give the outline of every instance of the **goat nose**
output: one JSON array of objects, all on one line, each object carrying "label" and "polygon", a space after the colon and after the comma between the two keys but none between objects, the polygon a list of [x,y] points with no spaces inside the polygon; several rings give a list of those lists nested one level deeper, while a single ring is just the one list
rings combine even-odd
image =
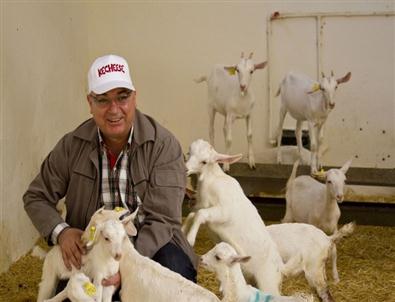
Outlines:
[{"label": "goat nose", "polygon": [[337,193],[336,198],[338,201],[342,201],[343,199],[343,195],[339,194],[338,195]]},{"label": "goat nose", "polygon": [[121,259],[122,255],[121,253],[117,253],[114,258],[115,260],[119,261]]},{"label": "goat nose", "polygon": [[243,92],[246,88],[246,85],[240,85],[241,92],[242,90]]}]

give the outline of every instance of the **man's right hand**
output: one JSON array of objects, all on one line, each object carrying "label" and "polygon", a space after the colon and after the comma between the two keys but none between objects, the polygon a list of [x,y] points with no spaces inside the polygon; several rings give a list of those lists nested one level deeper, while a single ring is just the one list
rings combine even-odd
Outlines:
[{"label": "man's right hand", "polygon": [[81,267],[81,255],[86,253],[85,249],[81,240],[81,236],[83,232],[82,230],[75,228],[65,228],[59,235],[57,240],[62,252],[62,257],[65,265],[68,270],[72,269],[72,265],[78,269],[82,268]]}]

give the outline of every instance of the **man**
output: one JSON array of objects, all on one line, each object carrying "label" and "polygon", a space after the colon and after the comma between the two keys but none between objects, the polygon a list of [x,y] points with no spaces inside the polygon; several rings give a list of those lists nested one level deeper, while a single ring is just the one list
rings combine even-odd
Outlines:
[{"label": "man", "polygon": [[[64,262],[67,268],[71,269],[71,265],[80,268],[81,256],[85,251],[80,238],[93,213],[100,207],[112,208],[116,206],[127,207],[131,210],[138,208],[138,233],[134,243],[136,248],[142,255],[147,256],[196,283],[196,257],[191,247],[187,242],[180,229],[182,203],[185,191],[186,175],[182,150],[176,138],[153,119],[136,109],[136,92],[131,79],[128,64],[124,58],[114,55],[106,55],[95,60],[88,73],[89,92],[86,98],[93,118],[86,121],[74,130],[63,137],[45,159],[39,173],[30,185],[23,197],[25,210],[42,236],[46,237],[50,243],[60,245]],[[64,222],[56,209],[56,205],[64,196],[67,214]],[[104,285],[120,285],[120,276],[118,274],[106,280]]]}]

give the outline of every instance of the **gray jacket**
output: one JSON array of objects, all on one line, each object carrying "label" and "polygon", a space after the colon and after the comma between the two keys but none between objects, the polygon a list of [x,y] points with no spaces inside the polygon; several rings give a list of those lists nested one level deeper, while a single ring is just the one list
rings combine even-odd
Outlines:
[{"label": "gray jacket", "polygon": [[[196,268],[197,258],[181,230],[182,204],[185,192],[186,178],[186,170],[182,150],[176,138],[167,130],[150,117],[136,110],[134,125],[130,171],[135,190],[142,201],[145,218],[135,241],[135,247],[142,255],[152,258],[159,249],[170,241],[181,248],[190,258]],[[73,131],[65,135],[48,155],[42,164],[40,172],[32,182],[23,197],[25,209],[35,226],[42,236],[49,237],[55,226],[63,221],[56,209],[57,202],[65,196],[67,210],[66,223],[75,228],[84,229],[95,211],[101,207],[100,200],[100,175],[97,127],[92,118],[83,123]]]}]

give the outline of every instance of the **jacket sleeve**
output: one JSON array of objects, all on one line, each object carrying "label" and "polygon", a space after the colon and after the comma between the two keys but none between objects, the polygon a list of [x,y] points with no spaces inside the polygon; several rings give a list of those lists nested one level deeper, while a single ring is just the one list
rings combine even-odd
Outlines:
[{"label": "jacket sleeve", "polygon": [[50,236],[52,231],[57,224],[64,222],[60,215],[56,209],[56,205],[60,199],[65,196],[67,188],[69,176],[67,165],[66,135],[57,144],[45,159],[43,162],[39,173],[31,183],[28,188],[23,197],[24,207],[28,215],[36,228],[42,236],[46,237]]},{"label": "jacket sleeve", "polygon": [[175,137],[170,135],[165,138],[157,147],[152,155],[155,159],[154,165],[149,177],[149,184],[143,202],[143,206],[145,217],[144,223],[138,233],[135,243],[136,249],[143,255],[152,258],[158,250],[172,239],[175,228],[180,228],[182,216],[182,204],[185,192],[186,180],[186,171],[182,149]]}]

